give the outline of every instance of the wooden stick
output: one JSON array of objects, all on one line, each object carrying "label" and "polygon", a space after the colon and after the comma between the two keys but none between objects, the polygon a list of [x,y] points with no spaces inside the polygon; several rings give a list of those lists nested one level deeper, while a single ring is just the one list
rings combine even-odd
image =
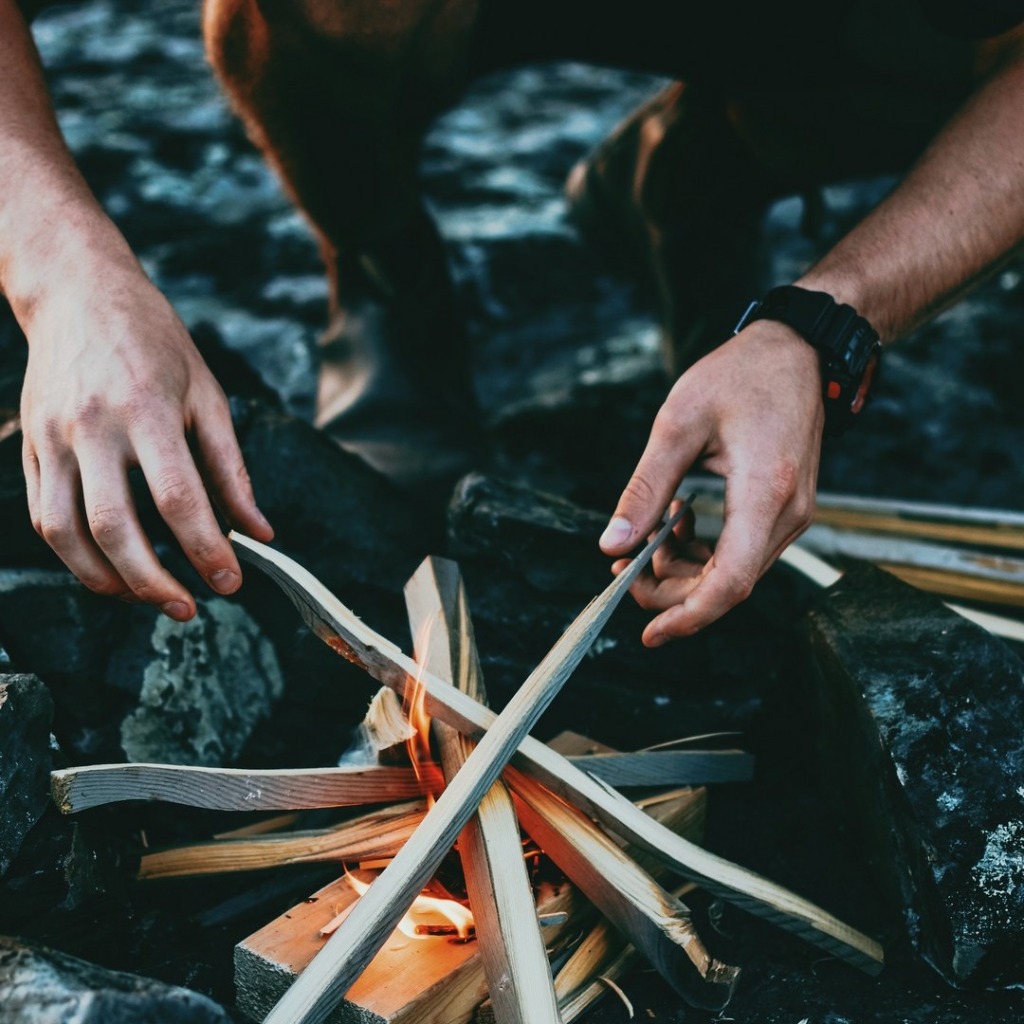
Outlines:
[{"label": "wooden stick", "polygon": [[[519,825],[509,792],[499,778],[491,787],[459,837],[460,857],[489,990],[500,1024],[559,1024],[559,1014],[544,943],[538,924],[534,897],[523,858]],[[464,587],[456,564],[447,560],[428,557],[406,585],[405,597],[413,637],[426,637],[425,650],[416,652],[418,661],[441,679],[450,680],[463,692],[483,703],[486,699]],[[442,766],[449,785],[467,762],[475,745],[452,727],[436,722]]]},{"label": "wooden stick", "polygon": [[[802,534],[800,546],[820,556],[854,558],[872,562],[914,586],[944,596],[1024,608],[1024,559],[912,540],[899,536],[864,533],[817,524]],[[721,503],[714,501],[703,505],[704,515],[712,519],[712,533],[720,529]],[[695,506],[700,509],[702,504],[699,499]]]},{"label": "wooden stick", "polygon": [[420,802],[399,804],[362,816],[329,829],[221,840],[168,848],[143,855],[138,875],[139,879],[157,879],[266,869],[283,865],[331,861],[340,862],[393,856],[411,836],[423,818],[426,806]]},{"label": "wooden stick", "polygon": [[713,783],[749,781],[753,777],[754,759],[752,755],[736,750],[708,751],[695,750],[691,751],[659,751],[586,755],[568,758],[576,767],[617,788],[634,787],[701,785]]},{"label": "wooden stick", "polygon": [[[442,938],[409,939],[397,932],[382,948],[330,1019],[339,1024],[467,1024],[488,993],[478,942],[452,943]],[[302,972],[324,945],[321,928],[357,899],[351,885],[342,878],[312,895],[240,942],[235,949],[235,979],[239,1008],[252,1020],[262,1020],[295,977]],[[554,956],[560,954],[590,919],[591,908],[570,883],[543,883],[538,894],[537,916],[555,922],[543,933]]]},{"label": "wooden stick", "polygon": [[[1024,549],[1024,514],[1014,511],[944,505],[932,503],[874,498],[819,492],[816,497],[815,523],[842,529],[925,538],[953,543],[1010,549]],[[688,478],[687,485],[696,487],[699,493],[694,505],[697,516],[722,517],[722,486],[719,480]]]},{"label": "wooden stick", "polygon": [[257,811],[349,806],[388,802],[422,795],[441,782],[438,765],[426,765],[421,779],[409,768],[373,766],[362,767],[262,770],[230,769],[139,763],[84,766],[51,772],[51,796],[63,813],[72,813],[109,803],[128,800],[158,800],[207,809]]},{"label": "wooden stick", "polygon": [[[816,555],[797,544],[791,544],[779,557],[780,562],[789,566],[820,586],[825,587],[831,586],[842,577],[842,573]],[[1024,622],[946,602],[946,606],[961,616],[975,623],[996,636],[1024,643]]]},{"label": "wooden stick", "polygon": [[516,749],[586,653],[618,603],[684,513],[682,509],[672,517],[622,573],[583,610],[494,721],[458,773],[429,810],[416,834],[400,851],[319,954],[266,1018],[265,1024],[320,1024],[352,985],[423,888]]},{"label": "wooden stick", "polygon": [[[674,870],[720,896],[786,928],[809,941],[871,973],[880,970],[883,958],[881,945],[793,893],[695,845],[661,827],[617,791],[573,767],[565,758],[528,736],[520,740],[518,764],[558,794],[600,820],[620,836],[655,854]],[[255,540],[231,534],[239,555],[267,572],[289,596],[310,628],[338,653],[366,669],[375,679],[404,694],[408,679],[417,676],[417,666],[392,643],[366,626],[316,579],[294,561]],[[425,671],[418,680],[424,689],[426,711],[475,739],[491,727],[496,719],[495,714]]]},{"label": "wooden stick", "polygon": [[519,817],[528,833],[599,909],[647,958],[671,986],[693,1006],[720,1011],[729,1001],[738,975],[737,969],[716,961],[708,954],[694,928],[687,908],[663,889],[631,855],[613,842],[579,811],[554,796],[533,779],[510,768],[509,779],[516,794]]}]

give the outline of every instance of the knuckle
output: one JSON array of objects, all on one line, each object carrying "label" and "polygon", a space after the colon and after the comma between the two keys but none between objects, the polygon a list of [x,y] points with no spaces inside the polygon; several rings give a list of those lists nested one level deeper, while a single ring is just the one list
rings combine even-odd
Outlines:
[{"label": "knuckle", "polygon": [[49,510],[41,513],[38,518],[37,531],[50,546],[54,548],[64,547],[74,537],[75,531],[72,523],[66,514],[55,510]]},{"label": "knuckle", "polygon": [[125,532],[128,522],[128,515],[124,508],[112,505],[100,504],[92,508],[88,517],[91,533],[101,546],[119,539]]},{"label": "knuckle", "polygon": [[172,517],[189,516],[197,510],[198,501],[193,489],[184,476],[177,472],[162,474],[156,482],[154,488],[154,499],[158,508],[163,515]]},{"label": "knuckle", "polygon": [[790,506],[791,515],[796,527],[802,531],[811,525],[814,517],[815,503],[813,496],[804,492],[798,492],[791,501]]},{"label": "knuckle", "polygon": [[723,589],[725,597],[733,604],[737,604],[748,599],[753,591],[756,580],[754,574],[748,571],[733,573],[726,582]]},{"label": "knuckle", "polygon": [[89,576],[78,576],[79,582],[92,592],[102,596],[119,596],[125,592],[125,584],[121,580],[111,576],[107,577]]},{"label": "knuckle", "polygon": [[767,483],[766,492],[769,499],[774,505],[788,505],[798,494],[801,475],[801,467],[795,459],[789,458],[784,458],[779,461]]},{"label": "knuckle", "polygon": [[147,572],[134,572],[125,574],[125,581],[132,593],[145,602],[160,602],[164,597],[165,588],[162,581],[158,575]]},{"label": "knuckle", "polygon": [[623,503],[632,506],[650,506],[654,502],[656,495],[653,485],[642,474],[635,474],[628,482],[623,493]]},{"label": "knuckle", "polygon": [[684,430],[684,425],[673,404],[667,403],[661,406],[652,424],[651,436],[660,442],[670,443],[680,438]]}]

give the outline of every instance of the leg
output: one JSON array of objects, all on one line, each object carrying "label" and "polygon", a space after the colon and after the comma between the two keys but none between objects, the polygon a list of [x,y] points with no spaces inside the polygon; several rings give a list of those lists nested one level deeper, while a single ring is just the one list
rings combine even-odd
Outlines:
[{"label": "leg", "polygon": [[[331,326],[324,339],[317,422],[383,469],[399,476],[424,468],[422,451],[408,468],[395,464],[397,435],[411,417],[435,416],[437,405],[470,406],[466,355],[440,239],[420,200],[416,177],[420,138],[432,118],[456,99],[463,83],[476,4],[464,0],[206,0],[204,29],[210,61],[252,136],[312,224],[323,252],[331,286]],[[444,435],[456,416],[449,408],[448,424],[437,427]],[[438,437],[438,456],[445,462],[444,438]]]},{"label": "leg", "polygon": [[572,171],[566,191],[583,234],[604,249],[626,256],[654,293],[665,330],[665,355],[673,377],[724,339],[754,287],[756,246],[762,215],[772,199],[799,192],[815,194],[819,186],[847,178],[904,171],[973,86],[973,46],[938,35],[908,1],[855,0],[842,19],[826,25],[817,16],[803,25],[784,25],[786,38],[774,41],[770,24],[756,47],[741,40],[741,52],[730,60],[715,37],[709,36],[704,60],[693,60],[693,84],[670,86],[638,110],[589,158]]}]

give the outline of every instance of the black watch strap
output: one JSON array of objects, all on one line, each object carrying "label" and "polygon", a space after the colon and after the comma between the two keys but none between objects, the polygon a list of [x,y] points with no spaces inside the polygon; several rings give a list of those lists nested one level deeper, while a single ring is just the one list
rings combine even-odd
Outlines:
[{"label": "black watch strap", "polygon": [[771,289],[760,302],[752,302],[736,326],[736,334],[753,321],[765,319],[781,322],[790,327],[820,353],[822,381],[827,434],[839,434],[851,425],[864,406],[878,363],[881,346],[878,334],[850,305],[837,303],[829,294],[789,285]]}]

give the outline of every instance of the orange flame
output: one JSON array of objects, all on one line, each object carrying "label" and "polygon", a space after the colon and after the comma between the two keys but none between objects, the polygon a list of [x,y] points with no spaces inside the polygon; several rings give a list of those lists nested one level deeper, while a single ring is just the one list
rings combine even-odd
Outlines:
[{"label": "orange flame", "polygon": [[[422,784],[428,776],[424,770],[424,766],[433,762],[430,743],[431,716],[427,712],[425,706],[426,688],[423,681],[425,670],[425,656],[433,629],[437,624],[438,619],[429,619],[422,624],[414,641],[414,648],[418,656],[418,672],[407,689],[404,710],[407,719],[415,732],[406,743],[407,752],[417,778]],[[427,798],[428,810],[434,801],[434,794],[428,791]]]},{"label": "orange flame", "polygon": [[[438,898],[421,893],[414,901],[409,911],[398,924],[397,929],[410,938],[422,940],[438,934],[448,934],[449,930],[463,940],[469,939],[474,933],[474,919],[471,911],[456,900]],[[322,936],[329,936],[338,928],[352,910],[354,903],[346,907],[319,930]],[[369,890],[371,883],[364,881],[346,869],[344,878],[360,897]]]}]

